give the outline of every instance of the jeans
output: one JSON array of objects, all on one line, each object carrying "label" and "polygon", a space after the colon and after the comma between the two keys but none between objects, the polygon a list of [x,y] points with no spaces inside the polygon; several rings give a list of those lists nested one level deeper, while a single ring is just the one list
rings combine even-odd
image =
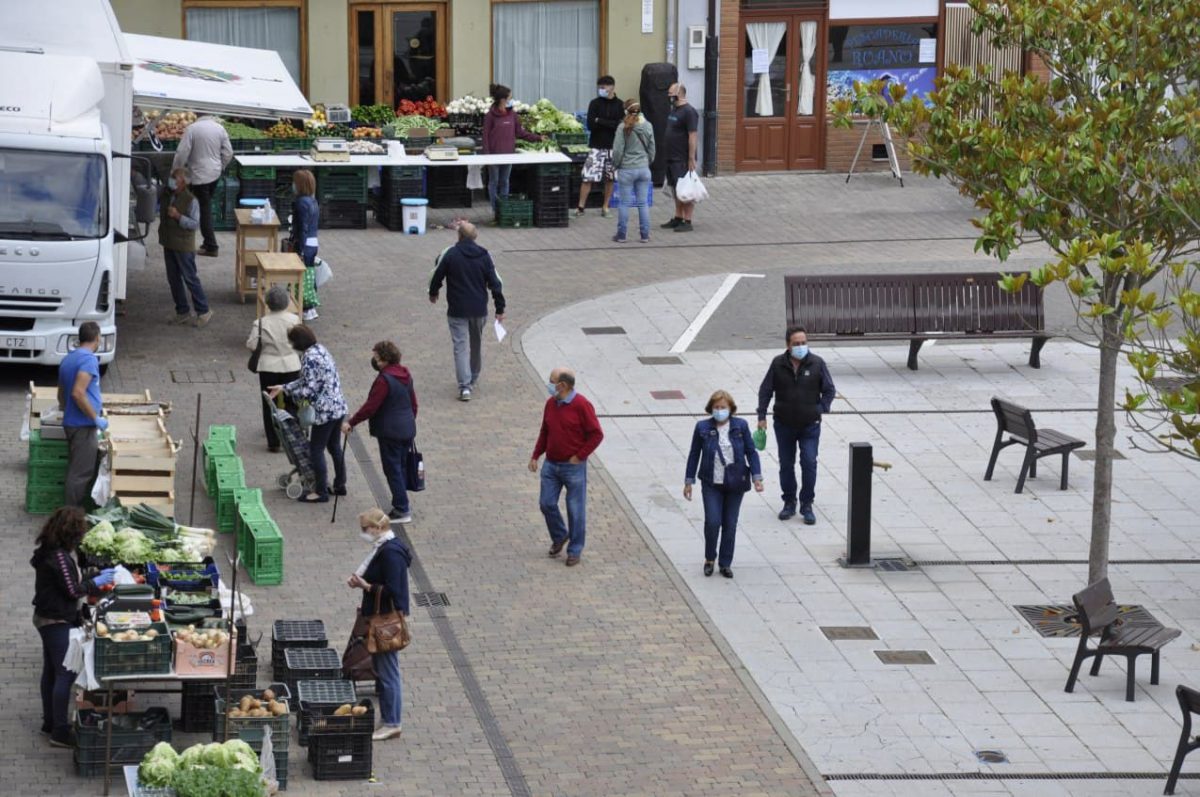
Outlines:
[{"label": "jeans", "polygon": [[[704,511],[705,562],[717,561],[719,567],[731,567],[735,544],[737,522],[742,502],[745,494],[741,491],[725,492],[709,483],[701,482],[701,488]],[[721,542],[718,555],[718,538]]]},{"label": "jeans", "polygon": [[[542,465],[540,480],[540,508],[545,518],[551,541],[557,543],[569,537],[567,556],[579,556],[584,548],[586,533],[586,507],[587,463],[571,464],[567,462],[553,462],[548,459]],[[568,523],[564,524],[558,503],[560,494],[565,486]]]},{"label": "jeans", "polygon": [[66,741],[70,728],[68,721],[68,708],[71,691],[76,675],[62,665],[69,646],[70,625],[66,623],[55,623],[38,628],[43,644],[43,666],[40,685],[43,715],[43,727],[51,732],[54,739]]},{"label": "jeans", "polygon": [[493,211],[497,211],[497,197],[502,196],[507,197],[509,192],[510,179],[512,164],[503,165],[492,165],[487,167],[489,171],[488,184],[489,197]]},{"label": "jeans", "polygon": [[[186,316],[193,308],[198,316],[208,312],[209,308],[205,292],[199,280],[194,252],[180,252],[164,248],[167,278],[177,314]],[[190,293],[192,308],[187,302]]]},{"label": "jeans", "polygon": [[329,452],[333,459],[335,474],[333,488],[339,492],[346,487],[346,473],[340,428],[345,416],[327,422],[315,425],[311,428],[309,444],[309,453],[316,480],[314,492],[321,496],[327,496],[329,492],[328,475],[325,452]]},{"label": "jeans", "polygon": [[216,181],[201,185],[193,185],[189,187],[200,206],[200,230],[204,249],[216,251],[218,247],[213,226],[212,201],[216,185]]},{"label": "jeans", "polygon": [[817,473],[817,460],[821,426],[819,421],[811,423],[801,430],[775,421],[774,428],[778,449],[778,455],[780,466],[780,478],[783,502],[794,504],[796,500],[797,486],[795,471],[796,452],[798,447],[802,474],[799,495],[799,502],[802,507],[810,505],[814,502]]},{"label": "jeans", "polygon": [[481,339],[487,316],[471,318],[447,316],[452,340],[457,382],[460,390],[473,387],[478,380],[481,370]]},{"label": "jeans", "polygon": [[646,202],[651,176],[650,168],[636,168],[634,169],[621,169],[618,174],[618,180],[620,192],[620,201],[618,209],[618,218],[617,235],[621,238],[626,238],[630,206],[638,209],[640,237],[644,239],[649,238],[650,226],[650,214]]},{"label": "jeans", "polygon": [[[290,383],[299,377],[299,371],[287,373],[271,372],[259,372],[260,390],[265,391],[272,386]],[[265,400],[261,401],[264,428],[269,448],[278,448],[281,444],[273,423],[271,411]],[[286,393],[279,393],[284,402],[284,408],[295,417],[297,409],[294,401],[288,397]]]},{"label": "jeans", "polygon": [[406,478],[404,468],[405,459],[412,444],[412,440],[405,440],[377,438],[382,467],[391,492],[392,508],[404,514],[409,514],[410,508],[406,486]]},{"label": "jeans", "polygon": [[376,674],[376,690],[380,707],[382,725],[401,726],[402,698],[402,682],[397,651],[383,653],[377,653],[372,656],[374,669]]},{"label": "jeans", "polygon": [[99,462],[99,449],[96,426],[66,426],[64,430],[68,445],[68,463],[65,481],[65,492],[64,505],[82,507],[89,498],[92,485],[95,479]]}]

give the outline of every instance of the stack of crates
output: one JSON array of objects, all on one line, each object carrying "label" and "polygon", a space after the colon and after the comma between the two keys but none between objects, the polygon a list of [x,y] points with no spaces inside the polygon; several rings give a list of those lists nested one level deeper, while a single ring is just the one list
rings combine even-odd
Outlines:
[{"label": "stack of crates", "polygon": [[32,514],[48,514],[63,505],[65,498],[65,481],[68,458],[68,448],[65,440],[43,439],[39,429],[30,431],[28,455],[26,499],[26,511]]},{"label": "stack of crates", "polygon": [[218,180],[213,193],[211,204],[214,230],[221,231],[231,231],[236,229],[236,217],[234,212],[238,204],[238,196],[240,181],[230,173],[226,172]]},{"label": "stack of crates", "polygon": [[572,203],[570,195],[570,186],[571,164],[541,164],[536,167],[532,190],[534,203],[533,214],[534,227],[566,227],[569,223],[569,214]]},{"label": "stack of crates", "polygon": [[[225,680],[211,680],[199,681],[185,680],[181,682],[182,694],[179,727],[185,732],[212,733],[215,721],[214,690],[224,693]],[[254,646],[249,640],[244,622],[238,619],[237,624],[238,644],[234,674],[229,679],[230,690],[254,690],[257,682],[257,656]]]},{"label": "stack of crates", "polygon": [[253,582],[258,585],[280,585],[283,580],[283,537],[278,525],[269,518],[261,520],[253,520],[246,524],[247,529],[243,562]]},{"label": "stack of crates", "polygon": [[249,532],[249,524],[253,522],[260,522],[270,520],[270,516],[263,503],[261,488],[242,488],[234,491],[234,501],[236,508],[235,529],[236,550],[245,560],[246,553],[246,539]]},{"label": "stack of crates", "polygon": [[274,193],[274,204],[280,223],[280,230],[286,230],[290,228],[290,217],[293,211],[294,195],[292,190],[294,169],[284,168],[278,168],[276,171]]},{"label": "stack of crates", "polygon": [[[226,723],[229,727],[228,734],[230,739],[237,738],[245,742],[257,753],[261,754],[265,728],[270,727],[276,770],[276,778],[282,791],[286,789],[288,777],[288,759],[290,736],[290,718],[296,707],[286,685],[273,683],[267,687],[275,693],[275,699],[288,705],[288,713],[277,716],[230,718],[226,713],[224,685],[218,685],[210,694],[210,700],[214,705],[213,742],[225,741]],[[230,689],[230,702],[236,704],[244,694],[261,699],[262,689]]]},{"label": "stack of crates", "polygon": [[336,706],[319,704],[305,710],[308,739],[308,758],[314,780],[368,780],[372,773],[372,736],[375,720],[373,704],[368,700],[361,700],[357,706],[366,709],[358,714],[335,715]]},{"label": "stack of crates", "polygon": [[408,198],[421,198],[425,196],[426,186],[426,168],[421,166],[400,166],[382,168],[380,190],[375,211],[375,219],[391,231],[403,231],[403,211],[401,200]]},{"label": "stack of crates", "polygon": [[325,167],[317,171],[317,198],[320,209],[320,227],[324,229],[345,228],[361,229],[366,227],[367,178],[366,167]]},{"label": "stack of crates", "polygon": [[278,620],[273,623],[272,634],[272,678],[276,681],[281,681],[286,669],[285,652],[291,648],[314,648],[319,649],[329,647],[324,626],[322,620]]},{"label": "stack of crates", "polygon": [[510,194],[508,197],[497,197],[497,206],[496,219],[499,227],[516,228],[532,226],[534,219],[534,202],[522,194]]},{"label": "stack of crates", "polygon": [[218,532],[229,533],[234,532],[237,513],[234,491],[245,488],[245,474],[243,462],[239,456],[219,458],[215,460],[215,500]]},{"label": "stack of crates", "polygon": [[[286,791],[288,779],[289,739],[288,734],[279,734],[272,730],[272,746],[276,772],[276,780],[281,791]],[[261,728],[242,728],[237,733],[237,737],[248,744],[257,755],[261,756],[265,731]]]},{"label": "stack of crates", "polygon": [[356,703],[357,697],[354,683],[339,677],[334,678],[311,680],[298,680],[296,692],[299,706],[298,723],[298,742],[302,747],[308,744],[308,726],[312,711],[317,711],[318,707],[331,706],[336,710],[338,706]]},{"label": "stack of crates", "polygon": [[439,166],[430,168],[427,173],[427,196],[430,208],[470,208],[472,200],[470,190],[466,188],[467,166]]},{"label": "stack of crates", "polygon": [[276,671],[276,679],[286,684],[291,692],[297,693],[299,680],[337,680],[342,678],[342,670],[341,657],[337,651],[329,647],[316,648],[304,647],[290,647],[284,650],[284,668]]},{"label": "stack of crates", "polygon": [[266,199],[274,202],[275,194],[276,171],[274,167],[255,166],[251,167],[241,166],[239,170],[239,199]]},{"label": "stack of crates", "polygon": [[216,498],[216,470],[217,462],[226,459],[237,458],[236,450],[233,443],[228,440],[208,438],[202,445],[202,456],[201,463],[206,493],[210,498]]}]

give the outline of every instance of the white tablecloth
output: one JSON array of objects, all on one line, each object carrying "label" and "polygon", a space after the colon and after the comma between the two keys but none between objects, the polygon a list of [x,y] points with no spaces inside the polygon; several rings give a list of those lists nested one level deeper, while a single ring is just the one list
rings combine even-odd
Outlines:
[{"label": "white tablecloth", "polygon": [[515,165],[528,165],[562,163],[571,163],[571,159],[561,152],[519,152],[505,155],[460,155],[456,161],[431,161],[423,155],[353,155],[349,161],[316,161],[307,155],[254,155],[248,154],[235,156],[236,161],[242,166],[333,168],[376,166],[481,166],[510,164]]}]

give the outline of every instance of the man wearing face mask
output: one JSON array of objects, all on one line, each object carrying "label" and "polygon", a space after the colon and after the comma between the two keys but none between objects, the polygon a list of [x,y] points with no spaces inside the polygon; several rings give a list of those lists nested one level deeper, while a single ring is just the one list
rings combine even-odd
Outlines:
[{"label": "man wearing face mask", "polygon": [[[667,118],[665,136],[666,166],[666,179],[673,192],[679,179],[696,168],[696,157],[699,114],[688,102],[686,86],[677,82],[668,88],[668,96],[671,108]],[[661,225],[662,229],[671,229],[677,232],[691,232],[695,203],[683,203],[675,199],[675,214],[671,220]]]},{"label": "man wearing face mask", "polygon": [[[163,247],[167,277],[175,307],[175,315],[169,322],[176,324],[192,323],[199,328],[207,325],[212,317],[204,290],[199,280],[196,263],[196,232],[200,224],[200,203],[189,189],[187,170],[183,168],[173,168],[167,186],[160,195],[160,214],[159,242]],[[194,322],[191,313],[193,308],[195,312]]]},{"label": "man wearing face mask", "polygon": [[[567,546],[566,566],[572,567],[580,563],[586,535],[586,506],[587,458],[603,441],[603,433],[592,404],[575,390],[575,375],[570,369],[559,367],[552,371],[546,386],[550,396],[544,407],[541,429],[528,467],[531,472],[538,472],[538,460],[544,452],[546,459],[541,470],[539,505],[546,521],[552,543],[548,556],[555,557]],[[566,491],[567,521],[565,525],[557,502],[564,487]]]},{"label": "man wearing face mask", "polygon": [[778,516],[780,520],[786,520],[796,515],[797,485],[795,471],[795,461],[798,448],[802,473],[799,493],[800,513],[806,525],[815,525],[816,518],[813,510],[822,415],[829,412],[836,390],[824,360],[808,350],[806,333],[803,327],[790,327],[786,334],[788,350],[773,359],[760,387],[757,411],[759,429],[767,429],[766,410],[774,395],[774,428],[778,449],[783,506]]},{"label": "man wearing face mask", "polygon": [[582,169],[582,181],[576,215],[584,215],[587,200],[593,183],[603,184],[604,198],[601,215],[607,217],[609,204],[613,190],[614,171],[612,156],[615,133],[625,116],[624,103],[616,97],[614,78],[606,75],[599,78],[597,85],[598,96],[590,101],[587,113],[590,151]]}]

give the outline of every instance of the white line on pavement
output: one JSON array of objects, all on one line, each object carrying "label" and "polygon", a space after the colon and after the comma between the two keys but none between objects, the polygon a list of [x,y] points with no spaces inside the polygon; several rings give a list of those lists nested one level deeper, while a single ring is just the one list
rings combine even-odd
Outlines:
[{"label": "white line on pavement", "polygon": [[685,352],[708,321],[731,292],[738,281],[744,277],[749,278],[764,278],[765,274],[730,273],[721,285],[669,351],[676,354]]}]

